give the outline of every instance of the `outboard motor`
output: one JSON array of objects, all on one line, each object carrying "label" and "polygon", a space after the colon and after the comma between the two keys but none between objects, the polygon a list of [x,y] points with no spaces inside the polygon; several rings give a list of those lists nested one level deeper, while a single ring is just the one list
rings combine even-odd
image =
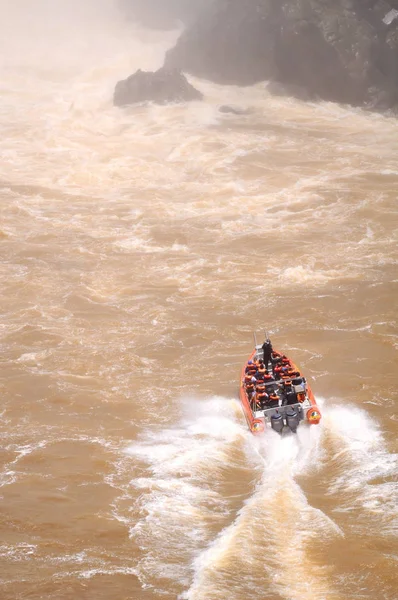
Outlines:
[{"label": "outboard motor", "polygon": [[295,409],[294,407],[289,407],[286,412],[286,416],[287,424],[291,431],[295,433],[299,424],[300,420],[298,413]]},{"label": "outboard motor", "polygon": [[279,412],[277,412],[271,415],[271,425],[272,429],[278,433],[282,433],[284,426],[284,420],[282,416]]}]

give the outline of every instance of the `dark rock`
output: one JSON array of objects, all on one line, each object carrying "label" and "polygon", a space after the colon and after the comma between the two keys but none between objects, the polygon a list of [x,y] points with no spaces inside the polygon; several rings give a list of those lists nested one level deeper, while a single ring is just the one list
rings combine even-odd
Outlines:
[{"label": "dark rock", "polygon": [[167,53],[165,64],[219,83],[249,85],[265,80],[282,83],[288,93],[358,105],[395,106],[398,101],[398,18],[391,19],[391,11],[398,8],[398,0],[244,0],[215,0],[197,20],[182,33],[175,47]]},{"label": "dark rock", "polygon": [[184,102],[194,100],[203,100],[203,95],[190,84],[182,73],[177,69],[172,69],[162,68],[155,72],[146,72],[139,70],[128,78],[117,83],[115,89],[113,101],[115,106],[120,106],[151,101],[159,104],[163,104],[175,102]]},{"label": "dark rock", "polygon": [[219,107],[219,111],[222,113],[227,113],[237,115],[247,115],[252,113],[253,111],[249,109],[246,109],[239,107],[228,105],[223,105]]}]

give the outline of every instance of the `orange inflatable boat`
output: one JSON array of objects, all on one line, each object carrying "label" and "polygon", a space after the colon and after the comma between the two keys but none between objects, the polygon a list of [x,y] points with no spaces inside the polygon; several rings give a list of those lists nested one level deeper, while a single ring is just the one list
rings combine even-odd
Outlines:
[{"label": "orange inflatable boat", "polygon": [[255,337],[255,348],[242,368],[240,387],[240,398],[243,410],[249,427],[253,434],[259,434],[269,427],[281,434],[287,431],[296,432],[301,422],[312,425],[319,424],[321,418],[321,414],[312,391],[307,381],[293,361],[283,354],[273,349],[271,342],[268,337],[262,345],[257,345]]}]

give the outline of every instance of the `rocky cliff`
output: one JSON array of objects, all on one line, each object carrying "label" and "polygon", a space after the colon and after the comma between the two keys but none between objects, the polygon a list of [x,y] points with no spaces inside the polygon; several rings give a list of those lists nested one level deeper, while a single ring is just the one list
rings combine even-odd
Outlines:
[{"label": "rocky cliff", "polygon": [[277,82],[298,93],[303,90],[311,97],[381,108],[396,106],[398,102],[398,17],[398,0],[279,0],[215,0],[183,32],[175,47],[167,53],[165,65],[217,82],[242,85],[248,85],[264,80]]}]

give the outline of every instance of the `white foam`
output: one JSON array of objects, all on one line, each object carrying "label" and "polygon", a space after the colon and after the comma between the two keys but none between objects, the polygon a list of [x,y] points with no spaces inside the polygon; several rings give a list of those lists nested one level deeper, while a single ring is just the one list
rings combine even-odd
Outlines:
[{"label": "white foam", "polygon": [[145,239],[137,236],[116,241],[113,245],[117,248],[127,251],[139,251],[145,253],[162,253],[166,252],[179,254],[188,252],[188,247],[184,245],[175,243],[170,246],[160,246],[152,243],[150,239]]},{"label": "white foam", "polygon": [[0,557],[9,558],[19,561],[27,560],[31,560],[31,557],[37,552],[38,548],[37,544],[32,544],[23,542],[13,545],[4,543],[0,544]]},{"label": "white foam", "polygon": [[127,567],[115,567],[117,566],[109,568],[103,567],[88,569],[84,571],[78,572],[77,575],[80,578],[86,579],[90,579],[95,576],[100,575],[137,575],[137,571],[135,568]]},{"label": "white foam", "polygon": [[18,475],[15,471],[9,470],[7,470],[7,469],[0,473],[0,488],[4,486],[13,484],[14,483],[18,480]]},{"label": "white foam", "polygon": [[329,486],[329,495],[339,495],[339,507],[335,511],[354,511],[359,515],[379,514],[377,521],[368,518],[368,527],[374,525],[378,533],[389,535],[398,529],[397,485],[389,480],[395,476],[398,468],[398,455],[389,452],[385,444],[382,433],[377,423],[363,410],[359,408],[345,405],[330,407],[324,415],[325,426],[331,439],[332,459],[337,474]]},{"label": "white foam", "polygon": [[[309,577],[312,567],[307,549],[308,540],[343,535],[337,525],[321,511],[310,506],[294,478],[321,468],[324,457],[322,445],[322,427],[302,427],[297,435],[281,437],[271,430],[256,439],[248,431],[243,421],[239,403],[216,397],[205,401],[186,399],[182,402],[184,415],[179,425],[165,430],[148,432],[137,442],[126,449],[127,455],[147,465],[147,473],[130,480],[130,487],[140,490],[139,505],[142,518],[130,524],[130,534],[141,549],[143,557],[138,566],[138,575],[144,586],[160,576],[185,587],[184,598],[195,599],[207,597],[217,598],[223,588],[217,573],[238,567],[245,585],[263,585],[253,574],[257,556],[262,554],[265,546],[273,558],[266,567],[262,567],[260,580],[266,573],[267,583],[274,591],[298,600],[305,584],[326,596],[331,588],[326,568],[317,570],[317,577]],[[226,468],[244,470],[251,473],[252,483],[246,494],[248,498],[235,516],[230,498],[220,494],[220,485]],[[192,563],[194,571],[193,582],[189,583]],[[178,568],[170,568],[177,562]],[[218,528],[220,533],[213,537]]]},{"label": "white foam", "polygon": [[[198,600],[206,597],[223,598],[222,583],[219,573],[234,573],[237,569],[242,580],[254,590],[262,589],[265,585],[280,596],[300,600],[306,590],[312,590],[308,598],[328,597],[332,588],[326,568],[316,567],[316,577],[306,548],[311,540],[343,535],[337,525],[321,511],[310,506],[305,496],[295,481],[294,475],[303,472],[321,458],[318,450],[320,433],[313,437],[314,428],[303,428],[300,437],[291,435],[282,438],[273,432],[267,432],[265,436],[251,439],[247,449],[250,457],[256,456],[263,471],[262,479],[255,492],[247,501],[232,524],[223,531],[195,561],[195,572],[192,586],[180,597],[189,600]],[[265,547],[267,559],[263,561]]]},{"label": "white foam", "polygon": [[44,350],[40,352],[35,352],[25,353],[21,355],[17,360],[16,358],[16,362],[26,363],[33,362],[37,363],[37,362],[46,358],[51,354],[51,350]]},{"label": "white foam", "polygon": [[236,419],[237,406],[235,401],[215,397],[206,401],[186,398],[182,403],[184,415],[181,422],[175,427],[160,431],[146,433],[139,442],[128,447],[125,453],[147,465],[148,475],[131,479],[130,486],[141,490],[139,502],[142,519],[130,525],[130,534],[143,551],[144,556],[139,565],[139,575],[143,583],[155,576],[173,579],[186,580],[190,568],[171,569],[169,564],[170,556],[179,557],[178,561],[188,565],[201,546],[209,541],[212,527],[222,522],[229,513],[229,499],[223,497],[219,488],[226,467],[231,468],[244,457],[243,449],[239,450],[249,434]]}]

